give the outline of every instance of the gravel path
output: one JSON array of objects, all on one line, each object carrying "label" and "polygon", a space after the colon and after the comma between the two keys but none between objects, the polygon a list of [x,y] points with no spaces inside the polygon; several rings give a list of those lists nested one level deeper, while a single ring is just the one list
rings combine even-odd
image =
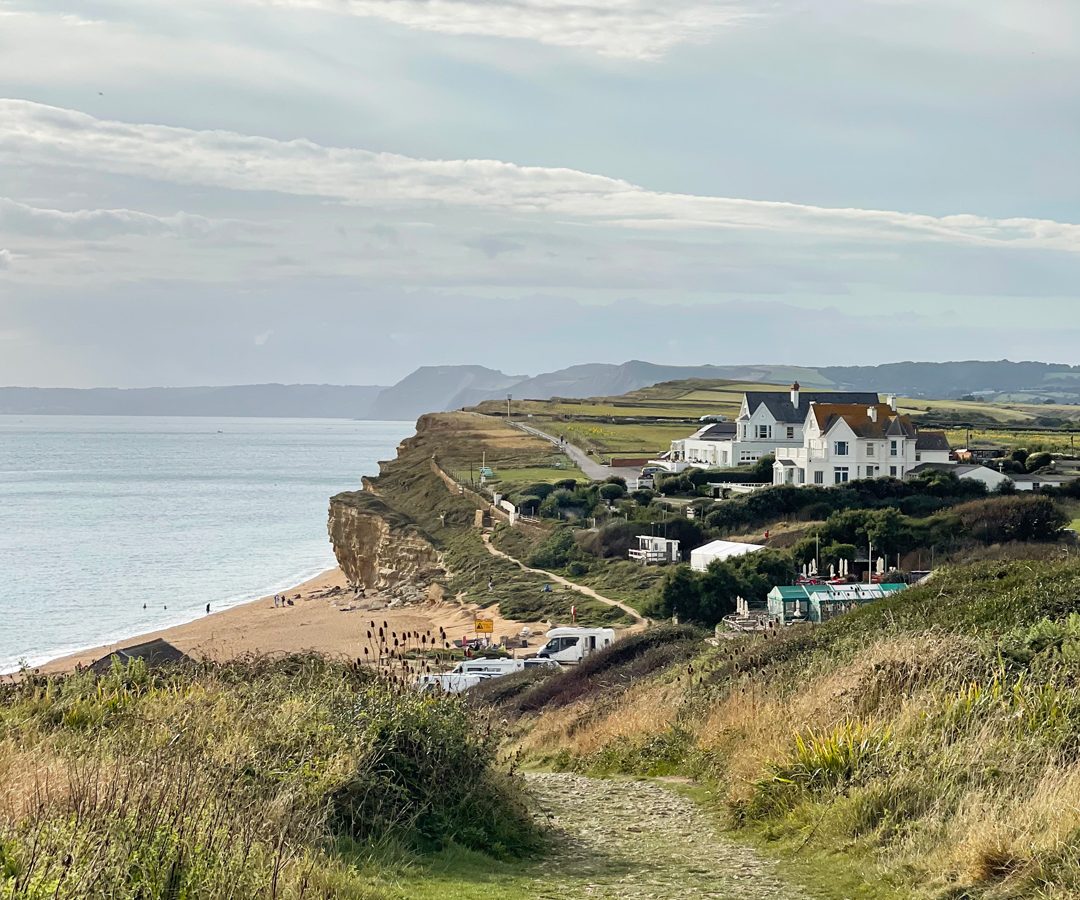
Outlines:
[{"label": "gravel path", "polygon": [[526,572],[540,575],[585,596],[592,598],[606,605],[618,608],[631,618],[639,626],[648,624],[649,620],[644,617],[636,610],[627,604],[620,601],[605,597],[590,587],[578,584],[564,577],[542,569],[531,568],[516,558],[495,547],[491,543],[491,533],[485,532],[482,536],[482,540],[489,553],[507,560]]},{"label": "gravel path", "polygon": [[537,900],[693,900],[706,897],[721,900],[810,900],[803,891],[785,884],[772,870],[770,862],[719,834],[707,816],[690,800],[659,783],[646,781],[600,780],[573,774],[535,773],[526,776],[539,808],[555,829],[556,850],[544,865],[545,875],[530,889]]}]

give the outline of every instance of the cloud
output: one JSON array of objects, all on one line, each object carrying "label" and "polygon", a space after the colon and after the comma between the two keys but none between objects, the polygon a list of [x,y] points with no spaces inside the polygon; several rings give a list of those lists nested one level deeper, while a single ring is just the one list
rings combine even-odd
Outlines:
[{"label": "cloud", "polygon": [[644,60],[657,59],[679,44],[706,41],[716,32],[758,15],[749,0],[554,0],[372,0],[248,0],[261,5],[309,9],[384,20],[409,28],[452,35],[467,35],[528,40],[544,44],[584,50],[610,57]]},{"label": "cloud", "polygon": [[428,160],[390,153],[321,145],[305,139],[285,141],[224,131],[202,131],[158,125],[101,120],[76,111],[19,100],[0,100],[0,162],[93,169],[113,174],[238,191],[267,191],[385,209],[467,207],[521,217],[547,216],[552,221],[643,229],[767,233],[850,240],[919,241],[1080,251],[1080,225],[1026,217],[993,218],[971,214],[939,216],[875,209],[831,208],[795,203],[656,192],[622,180],[565,168],[545,168],[484,159]]},{"label": "cloud", "polygon": [[10,268],[13,260],[13,255],[10,250],[4,248],[0,248],[0,271],[2,271]]},{"label": "cloud", "polygon": [[99,209],[68,211],[35,207],[7,198],[0,197],[0,230],[27,236],[72,238],[87,240],[103,240],[123,235],[164,236],[193,239],[205,238],[258,226],[237,220],[217,220],[181,212],[167,216],[158,216],[130,209]]}]

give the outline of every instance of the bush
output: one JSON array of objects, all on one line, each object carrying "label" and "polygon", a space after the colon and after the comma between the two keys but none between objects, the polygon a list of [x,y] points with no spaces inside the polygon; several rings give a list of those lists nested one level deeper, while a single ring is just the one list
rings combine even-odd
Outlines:
[{"label": "bush", "polygon": [[1047,452],[1043,452],[1030,455],[1025,464],[1026,472],[1031,473],[1036,472],[1053,464],[1053,456]]},{"label": "bush", "polygon": [[1056,539],[1069,520],[1049,496],[1033,496],[1013,495],[972,502],[955,508],[954,512],[965,530],[972,537],[986,544],[1002,543],[1010,541],[1046,541]]},{"label": "bush", "polygon": [[599,496],[606,501],[613,501],[621,498],[625,496],[627,492],[624,484],[612,482],[602,484],[599,488]]},{"label": "bush", "polygon": [[563,568],[579,555],[573,531],[570,527],[559,527],[540,543],[528,558],[527,563],[530,567],[545,569]]}]

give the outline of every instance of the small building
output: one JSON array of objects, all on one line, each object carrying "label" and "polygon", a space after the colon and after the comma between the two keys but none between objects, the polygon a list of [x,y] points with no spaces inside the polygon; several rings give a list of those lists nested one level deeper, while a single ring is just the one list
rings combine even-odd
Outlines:
[{"label": "small building", "polygon": [[738,542],[716,540],[691,551],[691,568],[696,571],[704,572],[712,562],[738,557],[765,549],[760,545]]},{"label": "small building", "polygon": [[133,660],[143,659],[150,668],[158,668],[169,665],[178,665],[195,662],[191,658],[176,647],[164,640],[158,639],[116,650],[100,658],[87,667],[97,674],[104,674],[110,671],[114,658],[123,665]]},{"label": "small building", "polygon": [[768,593],[768,612],[771,619],[782,624],[805,622],[821,623],[863,605],[907,590],[907,584],[814,584],[775,587]]},{"label": "small building", "polygon": [[641,535],[637,536],[638,546],[629,550],[629,558],[644,565],[673,563],[679,562],[681,558],[679,549],[680,541],[668,539],[664,537]]},{"label": "small building", "polygon": [[1012,480],[1017,491],[1026,492],[1038,491],[1044,488],[1060,488],[1077,480],[1076,475],[1045,474],[1041,475],[1037,474],[1018,475],[1006,476]]},{"label": "small building", "polygon": [[978,464],[963,464],[923,463],[910,470],[907,477],[912,478],[929,471],[939,471],[953,474],[958,478],[978,481],[984,484],[989,492],[997,490],[1004,484],[1011,480],[1009,476],[991,468]]}]

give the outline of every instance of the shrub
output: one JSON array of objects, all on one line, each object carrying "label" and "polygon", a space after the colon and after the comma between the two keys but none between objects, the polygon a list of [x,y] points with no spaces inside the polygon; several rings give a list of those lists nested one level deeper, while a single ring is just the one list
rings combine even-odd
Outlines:
[{"label": "shrub", "polygon": [[1068,523],[1068,519],[1050,497],[1013,495],[996,497],[959,506],[954,511],[967,533],[977,540],[990,544],[1012,541],[1042,541],[1055,539]]},{"label": "shrub", "polygon": [[627,492],[624,484],[609,482],[601,485],[599,489],[599,496],[606,501],[613,501],[621,498],[625,496]]},{"label": "shrub", "polygon": [[570,527],[560,527],[555,530],[539,544],[526,561],[530,567],[546,569],[563,568],[579,554],[573,531]]}]

